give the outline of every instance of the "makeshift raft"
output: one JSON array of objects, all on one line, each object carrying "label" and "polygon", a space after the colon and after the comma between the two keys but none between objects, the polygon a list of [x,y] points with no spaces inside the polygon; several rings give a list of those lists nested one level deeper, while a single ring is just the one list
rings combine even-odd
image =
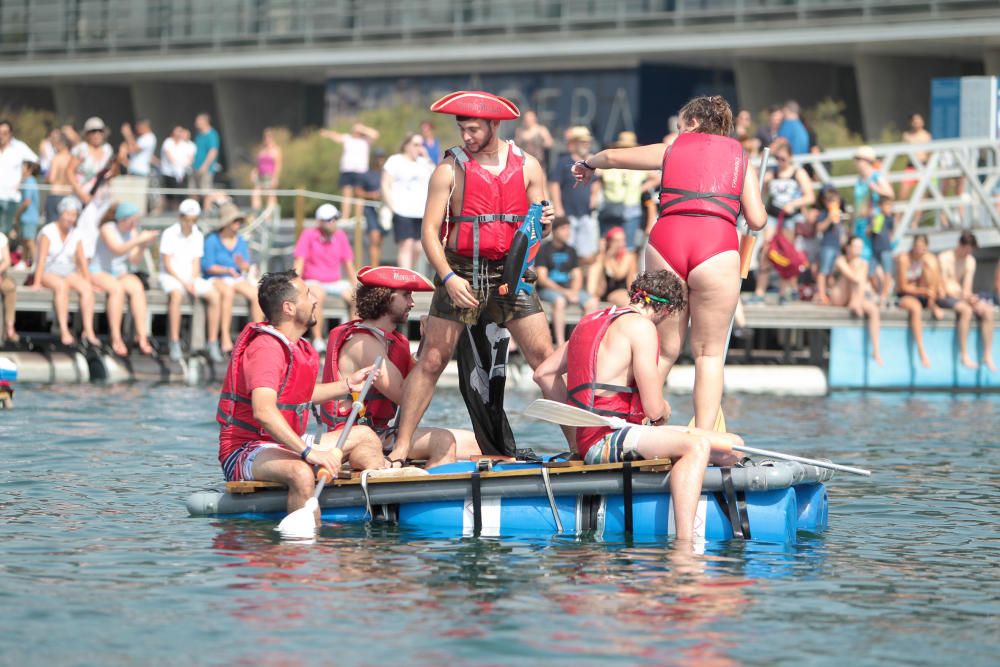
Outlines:
[{"label": "makeshift raft", "polygon": [[[434,536],[532,536],[559,534],[652,538],[675,533],[669,490],[669,460],[653,460],[619,464],[584,465],[578,462],[498,462],[484,461],[451,463],[414,476],[380,478],[356,473],[328,484],[320,497],[322,519],[331,522],[367,521],[377,517],[397,522],[400,526]],[[828,498],[824,482],[832,478],[832,471],[792,462],[769,461],[725,469],[707,468],[696,523],[696,536],[709,540],[724,540],[736,537],[770,542],[795,543],[797,531],[820,532],[827,528]],[[189,497],[186,505],[191,516],[280,520],[286,513],[286,490],[278,485],[264,482],[229,482],[226,491],[198,491]]]}]

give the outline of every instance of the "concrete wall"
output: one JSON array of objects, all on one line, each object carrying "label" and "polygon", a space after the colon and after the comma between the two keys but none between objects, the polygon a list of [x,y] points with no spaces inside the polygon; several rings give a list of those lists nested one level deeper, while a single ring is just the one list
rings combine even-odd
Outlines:
[{"label": "concrete wall", "polygon": [[222,136],[223,146],[227,147],[225,169],[231,169],[240,165],[254,163],[254,147],[260,143],[262,130],[269,126],[284,126],[295,132],[302,128],[306,119],[305,103],[306,99],[305,87],[298,83],[283,81],[240,80],[221,80],[215,83],[214,88],[219,113],[215,124]]},{"label": "concrete wall", "polygon": [[150,120],[154,132],[161,141],[167,137],[177,124],[193,130],[194,117],[201,112],[207,112],[214,117],[218,116],[213,86],[208,83],[144,81],[132,83],[131,90],[136,118],[146,118]]},{"label": "concrete wall", "polygon": [[120,126],[125,121],[133,121],[135,116],[129,87],[124,85],[109,85],[89,83],[84,84],[72,83],[56,83],[53,88],[55,108],[59,118],[73,123],[79,130],[88,117],[95,116],[101,117],[109,129],[109,141],[114,145],[121,141]]}]

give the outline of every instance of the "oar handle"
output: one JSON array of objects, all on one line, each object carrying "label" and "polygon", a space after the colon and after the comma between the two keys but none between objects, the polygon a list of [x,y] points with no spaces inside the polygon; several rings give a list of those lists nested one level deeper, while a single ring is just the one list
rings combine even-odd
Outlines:
[{"label": "oar handle", "polygon": [[[750,231],[748,225],[748,233],[741,239],[739,251],[740,259],[740,267],[741,279],[746,279],[749,273],[753,252],[759,231]],[[770,148],[764,148],[761,155],[760,167],[758,172],[759,186],[762,197],[763,195],[763,185],[764,181],[763,176],[769,158]]]},{"label": "oar handle", "polygon": [[[352,409],[338,438],[335,448],[342,452],[349,432],[362,408],[367,394],[382,364],[383,358],[380,354],[375,360],[372,366],[372,370],[368,375],[360,391],[352,404]],[[319,481],[314,492],[314,497],[318,499],[327,482],[333,477],[326,468],[321,468],[317,476]]]}]

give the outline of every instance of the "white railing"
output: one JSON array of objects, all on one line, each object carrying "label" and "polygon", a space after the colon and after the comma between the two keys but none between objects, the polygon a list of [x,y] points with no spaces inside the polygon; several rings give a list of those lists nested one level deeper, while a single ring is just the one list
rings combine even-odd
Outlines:
[{"label": "white railing", "polygon": [[[888,144],[872,146],[882,165],[881,171],[900,195],[909,189],[908,196],[894,203],[893,212],[901,214],[894,233],[897,240],[908,234],[960,227],[976,228],[994,227],[1000,231],[1000,143],[989,139],[937,140],[926,144]],[[821,183],[830,183],[846,194],[845,203],[852,202],[851,190],[858,179],[852,165],[857,148],[840,148],[817,154],[805,154],[794,156],[797,163],[811,166]],[[927,213],[933,213],[932,220],[925,220]],[[899,165],[905,160],[906,166]]]}]

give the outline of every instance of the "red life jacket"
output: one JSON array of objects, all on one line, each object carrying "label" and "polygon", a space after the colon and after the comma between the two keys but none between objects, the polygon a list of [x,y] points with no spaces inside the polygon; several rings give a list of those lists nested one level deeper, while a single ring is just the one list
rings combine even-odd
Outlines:
[{"label": "red life jacket", "polygon": [[[637,386],[633,380],[627,387],[596,382],[597,359],[600,343],[611,324],[620,317],[629,314],[639,314],[632,308],[611,307],[591,314],[581,319],[569,338],[567,351],[568,357],[567,385],[569,403],[600,415],[623,418],[630,422],[639,423],[645,418]],[[579,427],[576,431],[578,453],[583,459],[591,446],[612,430],[608,427]],[[616,392],[612,395],[595,395],[595,390],[608,390]]]},{"label": "red life jacket", "polygon": [[741,209],[740,199],[746,174],[747,158],[741,144],[735,139],[711,134],[688,132],[679,135],[665,152],[663,160],[659,209],[659,218],[674,215],[712,216],[724,219],[735,225]]},{"label": "red life jacket", "polygon": [[457,233],[455,251],[464,256],[471,256],[476,264],[480,257],[492,260],[502,259],[508,254],[515,232],[525,219],[529,206],[524,180],[523,168],[525,159],[522,150],[512,143],[508,142],[509,149],[505,169],[497,176],[486,170],[462,147],[452,147],[446,154],[453,156],[456,168],[462,170],[464,176],[461,214],[449,216],[441,239],[446,242],[449,235]]},{"label": "red life jacket", "polygon": [[[359,320],[354,320],[338,326],[331,331],[327,348],[322,383],[334,382],[342,378],[339,369],[339,357],[340,351],[349,338],[356,334],[365,334],[373,336],[382,342],[387,348],[387,360],[397,367],[404,379],[412,369],[413,363],[408,340],[403,334],[395,330],[385,330],[364,324]],[[388,429],[398,409],[397,405],[372,387],[369,391],[365,403],[364,416],[358,419],[358,423],[368,425],[377,431]],[[352,397],[348,395],[341,399],[324,402],[320,408],[320,419],[332,431],[342,428],[352,408]]]},{"label": "red life jacket", "polygon": [[243,359],[249,344],[259,335],[271,335],[280,341],[285,351],[286,372],[278,392],[277,407],[289,426],[300,436],[305,433],[308,425],[309,409],[319,370],[318,355],[310,343],[301,337],[294,347],[286,337],[267,323],[250,323],[242,331],[236,341],[222,386],[217,412],[217,421],[220,425],[220,461],[224,462],[231,452],[245,443],[271,437],[254,418],[251,398],[242,385]]}]

